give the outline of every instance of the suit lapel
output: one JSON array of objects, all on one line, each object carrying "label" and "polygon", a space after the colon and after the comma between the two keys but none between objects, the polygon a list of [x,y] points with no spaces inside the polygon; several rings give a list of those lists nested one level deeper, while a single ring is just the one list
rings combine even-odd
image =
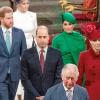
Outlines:
[{"label": "suit lapel", "polygon": [[79,93],[79,91],[77,87],[77,85],[75,85],[73,93],[73,99],[71,100],[81,100]]},{"label": "suit lapel", "polygon": [[33,50],[34,54],[33,52],[34,56],[33,54],[35,60],[33,61],[35,61],[35,65],[37,65],[37,69],[38,68],[40,73],[42,73],[41,67],[40,64],[39,57],[36,47],[33,47]]},{"label": "suit lapel", "polygon": [[49,68],[45,66],[48,66],[48,61],[49,63],[51,56],[52,58],[51,54],[52,50],[51,51],[49,46],[47,50],[46,57],[44,67],[44,74],[47,69],[45,68]]},{"label": "suit lapel", "polygon": [[12,42],[11,49],[11,53],[9,54],[12,54],[14,47],[16,39],[18,39],[16,35],[17,34],[14,28],[12,28]]},{"label": "suit lapel", "polygon": [[[65,92],[62,82],[59,87],[60,89],[58,90],[60,90],[58,94],[59,96],[59,100],[69,100],[68,99],[66,95],[66,90]],[[62,99],[62,98],[63,98],[64,99]]]},{"label": "suit lapel", "polygon": [[5,51],[9,54],[8,50],[7,49],[6,42],[5,42],[2,29],[0,27],[0,39],[1,43],[4,48]]}]

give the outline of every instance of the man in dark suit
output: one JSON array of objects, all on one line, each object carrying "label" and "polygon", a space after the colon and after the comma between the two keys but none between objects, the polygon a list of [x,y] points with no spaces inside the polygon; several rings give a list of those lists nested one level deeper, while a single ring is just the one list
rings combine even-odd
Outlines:
[{"label": "man in dark suit", "polygon": [[49,89],[48,90],[44,98],[44,100],[89,100],[89,97],[86,89],[85,88],[80,86],[76,84],[76,82],[78,78],[79,74],[77,66],[73,64],[66,64],[63,68],[61,73],[62,81],[62,82],[54,86]]},{"label": "man in dark suit", "polygon": [[19,79],[21,75],[20,73],[21,73],[20,61],[20,57],[22,54],[22,53],[26,47],[26,42],[25,37],[23,31],[14,27],[13,26],[13,12],[12,8],[8,7],[9,6],[5,6],[0,8],[0,19],[1,23],[0,28],[0,100],[14,100],[16,92],[18,85]]},{"label": "man in dark suit", "polygon": [[25,50],[21,60],[22,70],[22,83],[24,87],[25,91],[24,96],[24,100],[43,100],[43,96],[44,96],[48,88],[49,88],[55,84],[61,82],[61,78],[60,76],[61,70],[63,66],[63,63],[60,51],[58,51],[58,50],[48,46],[49,35],[48,34],[48,28],[45,26],[39,26],[37,29],[36,37],[35,40],[36,44],[32,48]]}]

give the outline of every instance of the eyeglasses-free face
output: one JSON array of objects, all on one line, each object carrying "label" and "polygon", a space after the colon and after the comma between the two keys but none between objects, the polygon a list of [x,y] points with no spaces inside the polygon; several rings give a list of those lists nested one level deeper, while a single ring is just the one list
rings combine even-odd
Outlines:
[{"label": "eyeglasses-free face", "polygon": [[66,33],[71,33],[73,31],[74,27],[74,25],[66,21],[63,22],[63,27],[64,31],[68,32]]}]

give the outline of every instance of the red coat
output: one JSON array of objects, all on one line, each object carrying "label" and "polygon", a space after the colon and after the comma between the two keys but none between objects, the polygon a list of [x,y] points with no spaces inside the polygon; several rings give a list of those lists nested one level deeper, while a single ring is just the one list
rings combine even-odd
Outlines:
[{"label": "red coat", "polygon": [[86,87],[88,91],[90,98],[90,100],[100,100],[100,55],[97,56],[93,51],[94,50],[90,49],[86,51],[85,51],[80,54],[79,63],[78,64],[79,72],[80,76],[79,74],[79,78],[77,82],[77,83],[81,85],[82,83],[83,74],[85,73],[86,77]]}]

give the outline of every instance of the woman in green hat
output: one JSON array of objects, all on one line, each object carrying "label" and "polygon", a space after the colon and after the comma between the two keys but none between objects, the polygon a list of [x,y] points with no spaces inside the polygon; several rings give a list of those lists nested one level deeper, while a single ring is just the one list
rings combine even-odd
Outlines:
[{"label": "woman in green hat", "polygon": [[55,37],[53,38],[52,45],[53,47],[59,49],[61,51],[64,64],[71,63],[75,64],[77,65],[79,57],[80,52],[85,50],[86,48],[85,41],[83,37],[79,32],[73,31],[74,27],[75,22],[76,24],[76,19],[73,15],[72,13],[67,12],[63,14],[63,29],[64,31],[60,34],[59,34]]}]

